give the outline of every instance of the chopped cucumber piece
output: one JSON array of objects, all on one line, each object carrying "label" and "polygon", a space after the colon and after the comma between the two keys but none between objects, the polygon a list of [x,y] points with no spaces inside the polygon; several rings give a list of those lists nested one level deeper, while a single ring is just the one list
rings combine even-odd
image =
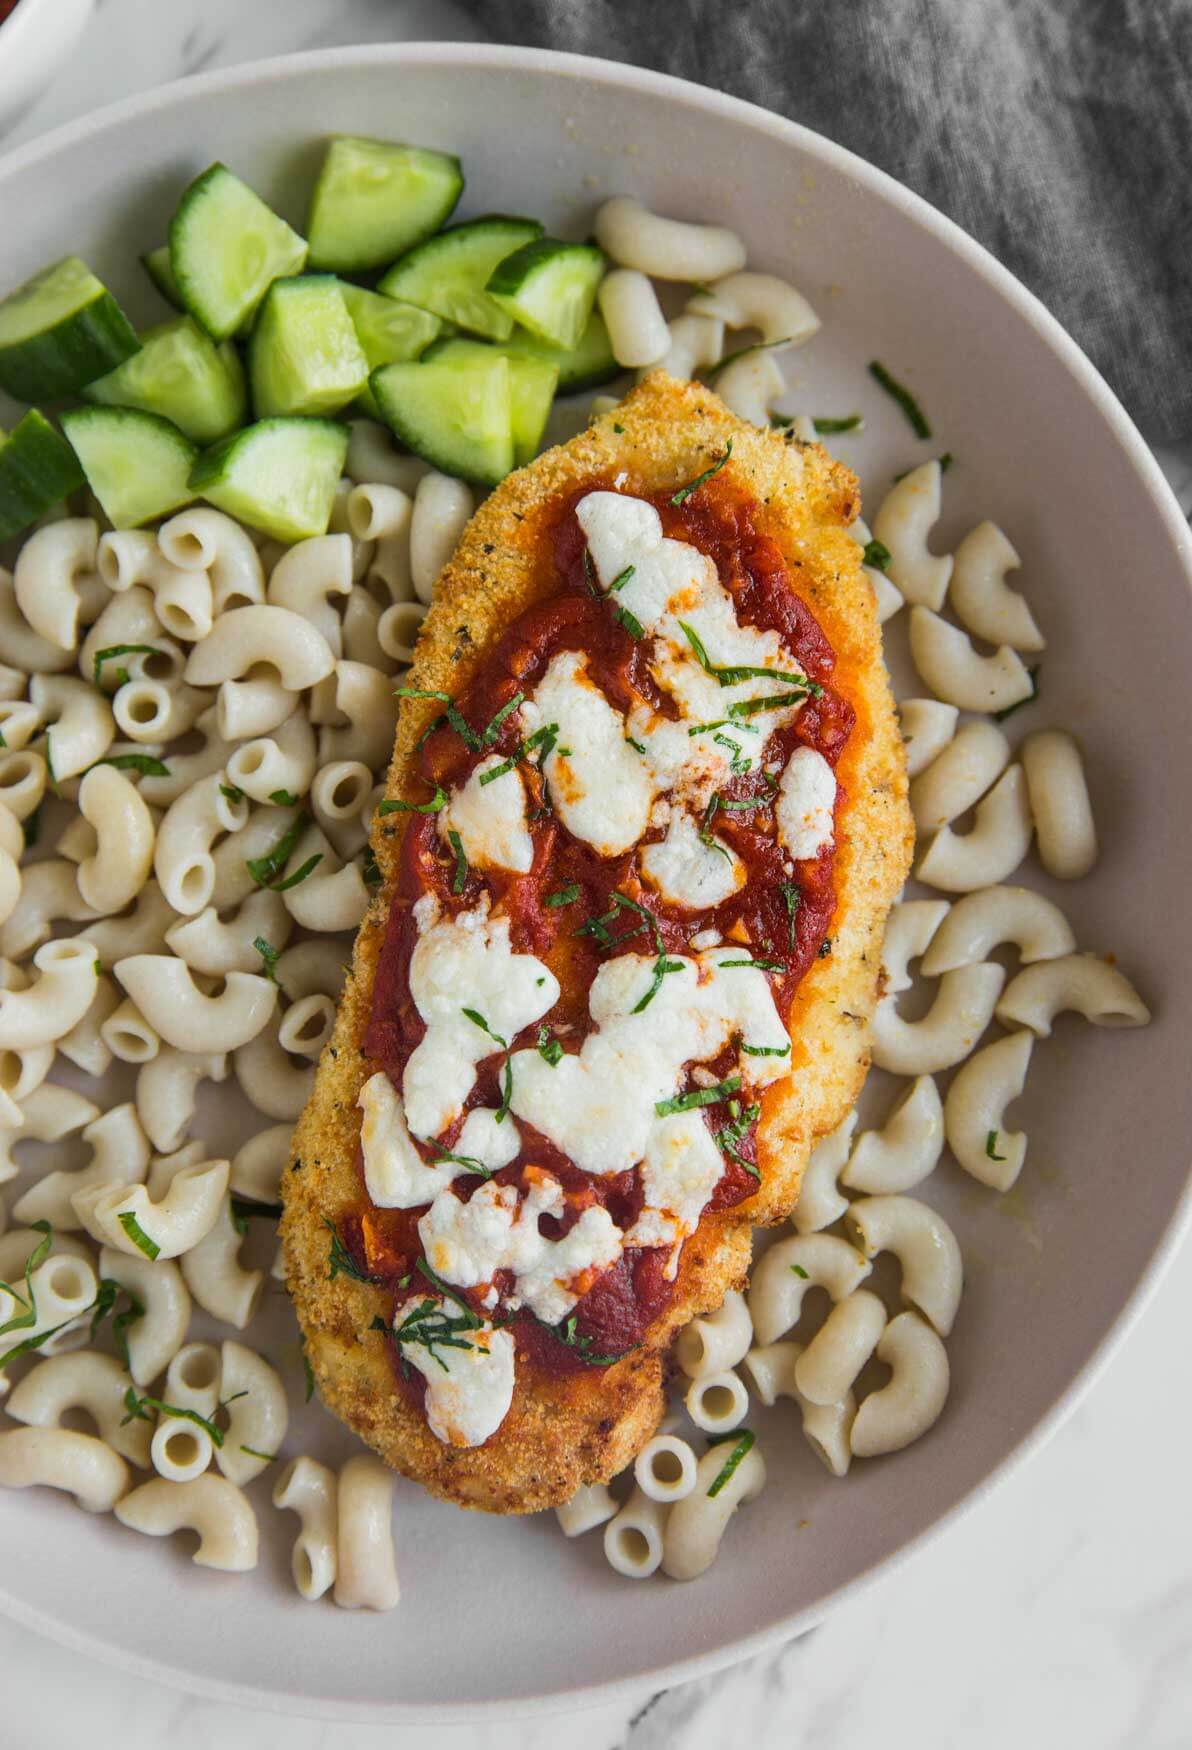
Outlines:
[{"label": "chopped cucumber piece", "polygon": [[511,424],[515,467],[524,467],[537,455],[546,427],[558,382],[558,368],[546,361],[510,355],[511,387]]},{"label": "chopped cucumber piece", "polygon": [[162,297],[176,309],[181,310],[185,308],[171,262],[169,245],[166,243],[140,256],[143,267]]},{"label": "chopped cucumber piece", "polygon": [[257,318],[249,344],[249,364],[254,410],[260,418],[331,413],[344,406],[368,384],[369,364],[359,342],[338,281],[333,275],[308,275],[276,280],[268,291]]},{"label": "chopped cucumber piece", "polygon": [[570,350],[577,345],[592,313],[597,287],[605,271],[605,257],[595,245],[567,243],[544,237],[529,242],[497,264],[487,283],[487,291],[521,325],[540,338]]},{"label": "chopped cucumber piece", "polygon": [[112,372],[86,387],[85,399],[103,404],[142,409],[166,417],[197,444],[210,444],[243,424],[247,416],[247,396],[243,368],[232,342],[216,342],[189,316],[182,316],[145,331],[141,337],[141,350]]},{"label": "chopped cucumber piece", "polygon": [[515,330],[502,348],[511,355],[532,357],[551,363],[558,369],[558,393],[566,395],[602,386],[622,373],[613,354],[606,326],[600,312],[594,310],[578,343],[573,349],[563,349],[523,330]]},{"label": "chopped cucumber piece", "polygon": [[199,451],[170,421],[149,412],[121,407],[93,406],[62,414],[62,427],[83,468],[88,483],[115,529],[131,528],[163,516],[191,502],[195,495],[188,480]]},{"label": "chopped cucumber piece", "polygon": [[419,147],[359,137],[341,136],[331,139],[311,200],[308,228],[311,267],[354,274],[381,267],[441,228],[454,209],[465,184],[458,157]]},{"label": "chopped cucumber piece", "polygon": [[84,483],[84,475],[73,450],[36,409],[31,409],[0,443],[0,539],[7,539],[19,532]]},{"label": "chopped cucumber piece", "polygon": [[[442,320],[429,312],[342,281],[341,290],[359,342],[367,360],[370,372],[386,364],[418,358],[443,327]],[[379,420],[381,416],[371,390],[366,386],[357,397],[355,405],[371,417]]]},{"label": "chopped cucumber piece", "polygon": [[511,376],[508,357],[497,349],[469,343],[462,354],[388,365],[373,373],[369,383],[384,418],[404,446],[447,473],[495,486],[513,467],[511,420]]},{"label": "chopped cucumber piece", "polygon": [[236,332],[259,305],[273,279],[301,272],[308,248],[304,240],[223,164],[216,162],[186,189],[171,222],[169,240],[171,266],[184,306],[215,339],[224,339]]},{"label": "chopped cucumber piece", "polygon": [[0,385],[16,398],[26,401],[55,398],[75,392],[115,367],[137,350],[136,334],[113,297],[79,257],[68,257],[31,278],[0,301]]},{"label": "chopped cucumber piece", "polygon": [[558,369],[548,361],[524,356],[510,355],[504,347],[496,348],[483,342],[452,338],[436,344],[426,356],[428,361],[441,360],[464,362],[470,355],[489,356],[495,350],[507,353],[510,370],[510,417],[513,467],[525,466],[536,455],[546,426],[558,380]]},{"label": "chopped cucumber piece", "polygon": [[190,475],[190,488],[216,507],[279,540],[290,544],[326,532],[346,456],[349,437],[347,427],[327,419],[278,417],[263,420],[233,434],[199,456]]},{"label": "chopped cucumber piece", "polygon": [[470,331],[497,340],[507,339],[513,329],[513,318],[484,289],[500,260],[541,235],[542,227],[536,220],[492,215],[451,227],[425,241],[400,258],[380,281],[377,289],[384,295],[409,302],[449,320]]}]

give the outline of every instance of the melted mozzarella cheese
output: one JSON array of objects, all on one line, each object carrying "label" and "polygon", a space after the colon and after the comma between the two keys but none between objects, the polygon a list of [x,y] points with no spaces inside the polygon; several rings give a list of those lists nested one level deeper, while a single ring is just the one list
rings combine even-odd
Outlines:
[{"label": "melted mozzarella cheese", "polygon": [[832,844],[834,833],[834,808],[837,786],[833,770],[820,753],[810,748],[800,746],[792,755],[783,773],[775,806],[779,838],[797,860],[811,858]]},{"label": "melted mozzarella cheese", "polygon": [[[575,513],[587,540],[599,581],[607,588],[631,566],[632,574],[617,591],[617,599],[656,640],[651,666],[656,680],[678,705],[683,723],[666,731],[644,709],[630,714],[630,733],[645,745],[660,788],[676,783],[701,804],[735,760],[737,772],[755,767],[767,736],[802,706],[804,696],[792,687],[793,703],[749,716],[721,732],[739,744],[734,751],[702,735],[684,759],[677,735],[698,724],[730,719],[732,706],[763,697],[782,697],[788,685],[773,674],[801,676],[803,672],[775,632],[740,624],[732,598],[721,584],[715,563],[690,544],[663,537],[658,513],[646,502],[619,493],[593,492],[580,501]],[[703,667],[685,626],[698,638],[712,667],[768,669],[769,675],[753,675],[727,686]]]},{"label": "melted mozzarella cheese", "polygon": [[636,1008],[653,984],[653,958],[624,954],[603,965],[590,986],[589,1008],[595,1027],[576,1054],[566,1054],[552,1067],[535,1050],[514,1053],[512,1110],[543,1133],[581,1169],[599,1176],[631,1170],[645,1155],[658,1101],[673,1097],[685,1066],[714,1059],[735,1034],[752,1045],[784,1050],[784,1057],[741,1055],[738,1068],[746,1084],[761,1086],[786,1072],[790,1041],[774,1004],[765,973],[751,966],[747,949],[721,948],[695,959],[676,957],[680,970],[666,975],[644,1010]]},{"label": "melted mozzarella cheese", "polygon": [[557,739],[542,763],[553,807],[569,831],[606,857],[620,854],[637,842],[647,826],[655,789],[641,758],[626,740],[625,720],[587,675],[587,657],[574,651],[562,651],[552,659],[531,703],[522,708],[522,721],[532,730],[546,724],[557,724]]},{"label": "melted mozzarella cheese", "polygon": [[[514,1389],[515,1347],[512,1335],[485,1322],[480,1328],[459,1334],[456,1341],[467,1347],[400,1343],[402,1358],[423,1373],[427,1383],[425,1403],[429,1429],[443,1443],[459,1447],[479,1446],[499,1427],[509,1409]],[[420,1307],[443,1307],[446,1317],[456,1310],[430,1297],[404,1303],[394,1324],[399,1325]]]},{"label": "melted mozzarella cheese", "polygon": [[642,1167],[644,1205],[637,1222],[626,1236],[626,1243],[638,1245],[678,1244],[697,1227],[704,1207],[724,1172],[724,1159],[699,1111],[691,1111],[658,1118],[652,1126]]},{"label": "melted mozzarella cheese", "polygon": [[489,1172],[495,1172],[510,1164],[520,1151],[521,1139],[516,1125],[508,1114],[499,1121],[495,1109],[477,1108],[469,1112],[453,1147],[452,1152],[480,1161]]},{"label": "melted mozzarella cheese", "polygon": [[714,837],[709,845],[703,841],[691,816],[682,811],[673,814],[664,840],[641,847],[640,860],[641,871],[667,902],[680,908],[695,910],[714,907],[728,898],[744,884],[747,872],[743,863],[722,840]]},{"label": "melted mozzarella cheese", "polygon": [[362,1087],[358,1102],[363,1111],[361,1135],[365,1184],[372,1202],[380,1208],[412,1208],[431,1201],[450,1184],[461,1169],[450,1161],[429,1166],[422,1160],[410,1136],[400,1098],[386,1073],[377,1071]]},{"label": "melted mozzarella cheese", "polygon": [[533,842],[527,825],[525,792],[522,778],[515,766],[484,783],[485,777],[506,763],[495,753],[479,763],[463,786],[456,789],[439,817],[439,832],[445,843],[451,830],[458,834],[468,864],[481,868],[497,866],[519,873],[529,872],[533,861]]},{"label": "melted mozzarella cheese", "polygon": [[561,1185],[547,1173],[536,1174],[523,1201],[516,1186],[484,1183],[466,1204],[452,1195],[438,1197],[419,1223],[419,1233],[430,1265],[444,1281],[466,1288],[487,1286],[501,1269],[512,1271],[516,1280],[510,1306],[525,1305],[547,1323],[555,1323],[575,1305],[579,1295],[568,1286],[570,1279],[585,1271],[607,1267],[621,1255],[622,1234],[601,1206],[588,1207],[567,1234],[554,1241],[539,1232],[540,1215],[561,1215],[565,1207]]},{"label": "melted mozzarella cheese", "polygon": [[411,957],[409,976],[411,996],[428,1030],[405,1065],[402,1089],[406,1120],[413,1135],[425,1139],[439,1136],[458,1115],[475,1082],[476,1065],[499,1048],[491,1037],[463,1012],[469,1007],[482,1016],[493,1034],[509,1040],[548,1011],[559,998],[559,984],[547,966],[534,956],[512,952],[507,918],[490,918],[486,898],[480,907],[450,919],[437,919],[437,908],[420,900],[414,912],[421,932]]}]

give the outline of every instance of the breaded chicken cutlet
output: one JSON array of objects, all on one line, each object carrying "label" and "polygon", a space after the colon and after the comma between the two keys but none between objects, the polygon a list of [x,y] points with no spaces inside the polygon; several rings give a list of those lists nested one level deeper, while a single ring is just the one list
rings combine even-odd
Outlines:
[{"label": "breaded chicken cutlet", "polygon": [[480,507],[441,578],[405,685],[387,794],[372,840],[382,880],[362,925],[338,1018],[284,1176],[287,1278],[322,1399],[393,1467],[457,1504],[508,1514],[541,1510],[624,1468],[659,1423],[668,1350],[677,1329],[747,1280],[752,1228],[791,1213],[810,1148],[850,1110],[865,1075],[885,915],[907,876],[912,840],[904,767],[871,591],[847,528],[860,508],[855,477],[821,448],[739,422],[709,389],[655,373],[583,434],[506,479]]}]

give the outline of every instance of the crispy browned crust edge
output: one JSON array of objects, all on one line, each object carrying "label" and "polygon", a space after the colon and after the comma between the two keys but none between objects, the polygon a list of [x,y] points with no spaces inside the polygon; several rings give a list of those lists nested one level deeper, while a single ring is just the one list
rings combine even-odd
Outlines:
[{"label": "crispy browned crust edge", "polygon": [[[386,1307],[382,1291],[341,1276],[329,1281],[327,1220],[359,1203],[357,1094],[372,1068],[360,1051],[394,880],[401,827],[385,826],[374,845],[384,880],[361,927],[334,1034],[323,1053],[313,1095],[299,1122],[283,1184],[287,1277],[322,1400],[394,1468],[460,1505],[502,1513],[532,1512],[567,1500],[579,1486],[616,1475],[633,1457],[661,1419],[667,1350],[677,1329],[745,1281],[751,1251],[750,1226],[780,1221],[792,1210],[810,1147],[844,1118],[865,1079],[883,929],[889,907],[906,878],[913,840],[905,773],[872,594],[847,528],[860,506],[855,477],[818,446],[804,446],[737,420],[710,390],[655,373],[587,431],[506,479],[480,507],[443,575],[422,632],[410,685],[462,691],[509,620],[553,587],[541,562],[539,513],[560,495],[600,475],[639,493],[674,487],[709,467],[732,437],[731,473],[762,505],[762,518],[838,655],[836,683],[857,709],[858,727],[837,772],[845,795],[838,815],[837,904],[830,955],[817,961],[803,982],[792,1018],[793,1074],[767,1092],[759,1134],[763,1183],[755,1197],[706,1220],[684,1249],[675,1299],[641,1348],[610,1368],[517,1385],[509,1415],[485,1446],[461,1450],[440,1443],[396,1391],[385,1343],[368,1326]],[[413,745],[436,706],[406,700],[400,714],[387,793],[405,794]]]}]

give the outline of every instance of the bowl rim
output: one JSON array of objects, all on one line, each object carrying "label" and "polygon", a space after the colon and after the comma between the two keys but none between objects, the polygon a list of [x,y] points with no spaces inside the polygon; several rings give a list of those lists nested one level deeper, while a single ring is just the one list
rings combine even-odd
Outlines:
[{"label": "bowl rim", "polygon": [[[360,44],[272,56],[179,79],[89,112],[34,139],[6,156],[0,166],[0,194],[9,179],[104,130],[166,110],[181,97],[281,82],[321,68],[373,64],[460,66],[540,72],[614,86],[724,118],[798,148],[866,188],[948,249],[1015,310],[1058,359],[1103,417],[1158,514],[1192,593],[1192,531],[1160,467],[1129,414],[1091,361],[1041,301],[960,226],[889,174],[810,128],[750,102],[684,79],[601,57],[505,44],[422,41]],[[331,1700],[242,1685],[166,1664],[68,1625],[28,1605],[0,1584],[0,1612],[69,1649],[206,1699],[293,1716],[375,1724],[448,1724],[539,1717],[616,1703],[714,1674],[809,1632],[834,1610],[891,1575],[984,1501],[1051,1438],[1080,1403],[1135,1328],[1192,1225],[1192,1160],[1188,1176],[1152,1254],[1110,1329],[1046,1414],[980,1482],[929,1526],[816,1605],[778,1618],[762,1629],[711,1650],[620,1679],[518,1699],[438,1705]],[[37,0],[21,0],[13,17],[36,12]]]}]

